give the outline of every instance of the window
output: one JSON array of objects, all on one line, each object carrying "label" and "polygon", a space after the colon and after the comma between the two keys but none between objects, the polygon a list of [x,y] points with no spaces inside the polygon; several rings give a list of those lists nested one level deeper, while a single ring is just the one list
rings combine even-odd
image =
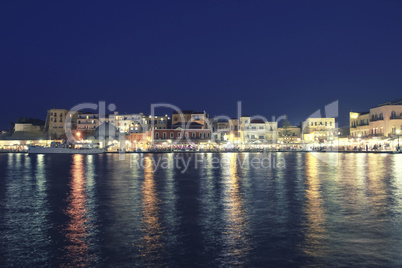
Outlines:
[{"label": "window", "polygon": [[199,133],[199,138],[202,138],[202,133]]},{"label": "window", "polygon": [[187,138],[189,137],[189,133],[187,131],[185,134],[186,139]]},{"label": "window", "polygon": [[315,125],[313,124],[315,123],[311,122],[311,126]]},{"label": "window", "polygon": [[259,139],[263,140],[264,138],[264,136],[259,136]]},{"label": "window", "polygon": [[325,122],[325,126],[327,126],[327,122]]},{"label": "window", "polygon": [[315,126],[317,126],[317,122],[315,122]]},{"label": "window", "polygon": [[155,136],[156,139],[159,139],[159,133],[156,133]]},{"label": "window", "polygon": [[332,122],[330,122],[330,126],[332,126]]},{"label": "window", "polygon": [[177,135],[178,138],[182,137],[181,136],[181,132],[178,132]]},{"label": "window", "polygon": [[170,134],[170,138],[174,138],[174,133],[172,131]]},{"label": "window", "polygon": [[208,133],[207,137],[208,135],[208,139],[210,137],[210,133]]},{"label": "window", "polygon": [[192,134],[193,139],[194,138],[196,137],[196,133],[194,131]]},{"label": "window", "polygon": [[163,132],[163,139],[166,139],[166,132]]}]

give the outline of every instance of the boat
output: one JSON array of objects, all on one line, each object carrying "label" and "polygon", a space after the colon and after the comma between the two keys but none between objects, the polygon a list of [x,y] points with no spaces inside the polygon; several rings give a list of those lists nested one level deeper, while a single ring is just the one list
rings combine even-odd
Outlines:
[{"label": "boat", "polygon": [[84,146],[80,148],[76,148],[72,145],[64,144],[52,143],[50,147],[38,146],[28,146],[28,154],[101,154],[105,152],[103,149],[95,148],[91,145],[87,146]]}]

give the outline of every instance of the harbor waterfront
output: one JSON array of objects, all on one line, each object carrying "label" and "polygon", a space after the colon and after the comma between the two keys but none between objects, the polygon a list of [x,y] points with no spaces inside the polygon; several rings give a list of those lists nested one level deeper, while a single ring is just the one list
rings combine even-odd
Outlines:
[{"label": "harbor waterfront", "polygon": [[400,251],[402,244],[402,185],[401,154],[324,153],[312,152],[239,152],[190,154],[170,153],[148,153],[126,154],[123,160],[119,154],[88,155],[5,153],[0,155],[0,266],[30,267],[101,266],[119,267],[126,266],[267,266],[361,266],[365,267],[376,266],[400,267],[402,263]]}]

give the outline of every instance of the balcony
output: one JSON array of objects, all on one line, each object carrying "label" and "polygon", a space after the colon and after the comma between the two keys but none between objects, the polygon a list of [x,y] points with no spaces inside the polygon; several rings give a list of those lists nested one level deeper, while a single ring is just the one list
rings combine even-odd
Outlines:
[{"label": "balcony", "polygon": [[363,126],[367,126],[370,124],[368,123],[358,123],[360,124],[356,124],[349,127],[352,128],[354,128]]},{"label": "balcony", "polygon": [[380,121],[383,121],[385,119],[381,118],[372,118],[371,117],[370,122]]},{"label": "balcony", "polygon": [[391,115],[390,118],[390,120],[398,119],[402,119],[402,115]]}]

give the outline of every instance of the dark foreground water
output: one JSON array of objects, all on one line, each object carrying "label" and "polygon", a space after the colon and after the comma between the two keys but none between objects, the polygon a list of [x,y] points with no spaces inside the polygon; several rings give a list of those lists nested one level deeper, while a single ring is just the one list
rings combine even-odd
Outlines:
[{"label": "dark foreground water", "polygon": [[[111,266],[167,266],[176,267],[209,266],[387,266],[402,267],[402,155],[360,154],[326,154],[323,163],[321,153],[224,154],[133,154],[120,161],[118,154],[98,155],[48,155],[0,154],[0,266]],[[185,171],[183,163],[189,163]]]}]

